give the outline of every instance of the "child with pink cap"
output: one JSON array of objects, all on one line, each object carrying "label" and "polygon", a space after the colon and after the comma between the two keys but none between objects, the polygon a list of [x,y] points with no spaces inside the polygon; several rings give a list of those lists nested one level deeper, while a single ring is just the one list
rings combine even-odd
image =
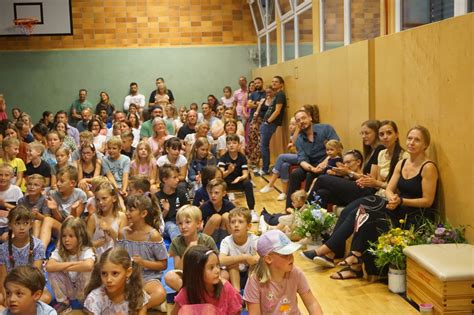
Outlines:
[{"label": "child with pink cap", "polygon": [[301,245],[293,242],[280,230],[272,230],[263,234],[257,241],[257,252],[260,257],[256,267],[249,278],[245,287],[244,299],[247,303],[249,315],[256,314],[301,314],[298,308],[296,292],[298,293],[310,315],[323,314],[321,307],[313,294],[303,273],[300,268],[294,266],[294,262],[293,253],[299,249]]}]

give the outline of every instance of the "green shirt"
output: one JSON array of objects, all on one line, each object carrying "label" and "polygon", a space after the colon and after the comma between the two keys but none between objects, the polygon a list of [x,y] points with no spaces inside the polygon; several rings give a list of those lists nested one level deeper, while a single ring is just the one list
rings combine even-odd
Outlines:
[{"label": "green shirt", "polygon": [[83,109],[88,108],[92,110],[93,108],[92,104],[88,101],[81,102],[77,99],[72,103],[71,108],[75,110],[77,114],[80,114]]},{"label": "green shirt", "polygon": [[142,138],[146,137],[147,138],[152,137],[153,133],[152,128],[152,120],[146,120],[141,126],[140,133],[140,137]]},{"label": "green shirt", "polygon": [[[169,249],[169,255],[173,257],[183,257],[184,253],[188,246],[185,243],[184,237],[182,235],[178,235],[180,236],[175,237],[172,242]],[[198,233],[198,237],[197,244],[205,246],[217,252],[218,254],[218,250],[213,238],[207,235],[202,233]]]}]

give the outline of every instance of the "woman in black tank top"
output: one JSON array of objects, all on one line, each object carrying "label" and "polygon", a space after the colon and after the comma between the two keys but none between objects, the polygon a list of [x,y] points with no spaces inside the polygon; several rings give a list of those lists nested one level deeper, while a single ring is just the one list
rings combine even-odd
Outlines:
[{"label": "woman in black tank top", "polygon": [[400,226],[400,218],[405,220],[404,227],[408,228],[412,225],[420,224],[422,218],[434,219],[435,212],[434,207],[438,178],[438,171],[435,163],[429,160],[425,152],[430,143],[430,135],[427,129],[421,126],[415,126],[409,130],[407,137],[407,151],[410,158],[402,160],[398,163],[388,184],[386,192],[386,201],[377,196],[368,197],[361,205],[367,209],[364,217],[359,216],[360,221],[355,230],[351,246],[351,254],[343,262],[345,268],[330,276],[334,279],[344,279],[362,277],[362,263],[364,262],[368,274],[379,274],[373,263],[373,256],[367,252],[370,242],[375,242],[382,233],[390,228],[390,222],[395,226]]}]

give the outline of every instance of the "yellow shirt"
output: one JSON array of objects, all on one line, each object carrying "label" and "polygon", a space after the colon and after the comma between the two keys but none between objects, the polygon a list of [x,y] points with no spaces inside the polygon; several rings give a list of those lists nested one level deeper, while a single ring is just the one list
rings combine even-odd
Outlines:
[{"label": "yellow shirt", "polygon": [[[13,176],[11,180],[11,184],[16,185],[16,182],[18,173],[22,173],[26,171],[26,167],[25,164],[22,159],[19,158],[15,158],[8,163],[13,169]],[[23,193],[24,192],[26,191],[26,187],[23,180],[20,187]],[[3,158],[0,158],[0,164],[2,163],[6,163]]]}]

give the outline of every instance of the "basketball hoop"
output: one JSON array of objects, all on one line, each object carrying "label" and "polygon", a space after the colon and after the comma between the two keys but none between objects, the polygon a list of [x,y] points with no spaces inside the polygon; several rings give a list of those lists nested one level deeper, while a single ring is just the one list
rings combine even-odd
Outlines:
[{"label": "basketball hoop", "polygon": [[36,24],[38,24],[39,21],[37,19],[33,18],[20,18],[14,20],[14,25],[20,29],[21,33],[28,36],[31,35],[34,28]]}]

